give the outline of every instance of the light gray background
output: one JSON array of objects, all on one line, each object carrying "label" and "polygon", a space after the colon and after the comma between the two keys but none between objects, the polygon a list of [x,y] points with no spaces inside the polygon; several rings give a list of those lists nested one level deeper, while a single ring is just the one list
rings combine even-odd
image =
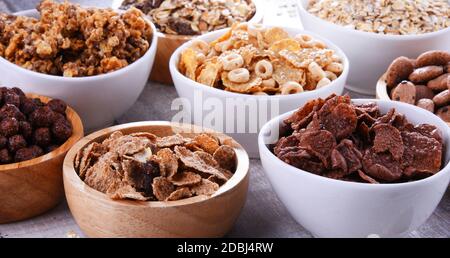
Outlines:
[{"label": "light gray background", "polygon": [[[227,236],[231,237],[311,237],[311,234],[293,220],[281,202],[278,200],[264,174],[259,160],[251,160],[250,178],[251,182],[246,204],[235,226]],[[0,226],[0,237],[66,237],[70,234],[83,237],[83,234],[73,219],[65,201],[59,206],[45,214],[30,220]],[[162,85],[157,83],[149,82],[139,99],[131,109],[122,117],[116,123],[124,123],[149,120],[170,120],[173,114],[170,110],[171,100],[177,97],[174,87]],[[439,206],[429,220],[417,230],[409,234],[409,237],[450,237],[450,191],[447,191]],[[40,0],[0,0],[0,11],[13,12],[34,8]],[[89,5],[110,6],[112,1],[90,0],[71,1]],[[363,96],[349,92],[354,97],[365,97],[370,98],[374,96]],[[280,3],[281,1],[271,0],[266,0],[268,5],[274,2]],[[282,2],[288,2],[292,0],[283,0]]]}]

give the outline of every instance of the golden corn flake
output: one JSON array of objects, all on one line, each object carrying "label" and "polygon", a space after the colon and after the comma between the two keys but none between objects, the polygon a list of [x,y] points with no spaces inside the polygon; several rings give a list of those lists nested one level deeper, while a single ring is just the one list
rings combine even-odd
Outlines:
[{"label": "golden corn flake", "polygon": [[286,38],[275,42],[269,47],[269,50],[275,52],[273,53],[278,53],[282,50],[293,51],[291,52],[300,51],[302,48],[299,42],[294,39],[290,38]]},{"label": "golden corn flake", "polygon": [[207,63],[201,71],[198,77],[197,78],[197,82],[206,85],[213,87],[219,78],[219,72],[221,71],[222,65],[219,63],[214,63],[210,62],[212,63]]},{"label": "golden corn flake", "polygon": [[306,76],[304,70],[298,69],[292,66],[285,62],[279,61],[275,61],[277,62],[273,62],[274,66],[273,78],[279,85],[283,85],[287,82],[297,82],[301,84],[301,86],[304,82],[306,78],[304,77]]},{"label": "golden corn flake", "polygon": [[197,79],[196,78],[196,70],[199,65],[199,63],[197,57],[197,52],[191,48],[187,48],[182,52],[181,57],[180,70],[184,72],[187,77],[193,80]]},{"label": "golden corn flake", "polygon": [[276,42],[284,39],[289,38],[289,34],[284,30],[281,28],[277,27],[273,27],[266,30],[264,34],[264,41],[268,43],[270,45]]},{"label": "golden corn flake", "polygon": [[262,79],[253,74],[250,76],[252,76],[248,82],[244,83],[236,83],[229,80],[228,76],[228,72],[223,72],[221,77],[222,79],[223,84],[226,88],[228,90],[234,92],[242,93],[257,92],[259,87],[262,83]]}]

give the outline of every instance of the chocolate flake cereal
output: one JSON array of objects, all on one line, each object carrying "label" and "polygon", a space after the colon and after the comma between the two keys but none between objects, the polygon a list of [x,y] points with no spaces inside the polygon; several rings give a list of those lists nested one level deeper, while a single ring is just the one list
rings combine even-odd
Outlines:
[{"label": "chocolate flake cereal", "polygon": [[174,201],[200,195],[213,195],[219,187],[225,183],[233,176],[237,163],[237,159],[233,148],[222,144],[217,138],[208,134],[200,134],[193,138],[185,138],[178,134],[161,138],[149,133],[137,133],[125,135],[118,131],[113,133],[101,143],[94,142],[78,152],[74,161],[74,167],[81,179],[89,186],[108,195],[111,199],[132,199],[142,201]]},{"label": "chocolate flake cereal", "polygon": [[273,150],[275,155],[283,161],[291,165],[309,172],[334,179],[371,183],[392,183],[412,181],[430,176],[438,172],[442,166],[443,142],[438,130],[434,125],[424,124],[415,126],[408,122],[404,115],[397,113],[393,108],[386,115],[381,115],[377,105],[373,103],[368,103],[361,105],[352,104],[349,96],[337,96],[333,95],[324,100],[320,99],[312,100],[289,117],[284,122],[288,129],[286,134],[278,140]]}]

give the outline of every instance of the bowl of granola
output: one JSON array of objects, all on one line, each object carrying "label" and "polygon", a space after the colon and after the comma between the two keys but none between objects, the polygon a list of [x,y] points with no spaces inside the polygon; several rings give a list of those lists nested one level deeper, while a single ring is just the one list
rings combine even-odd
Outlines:
[{"label": "bowl of granola", "polygon": [[173,119],[188,119],[194,123],[225,132],[240,142],[246,149],[251,157],[258,157],[257,134],[262,125],[275,116],[293,109],[312,98],[325,97],[333,93],[341,95],[347,78],[349,63],[344,53],[331,42],[312,33],[298,29],[262,26],[264,25],[250,24],[235,24],[232,28],[206,34],[185,44],[175,51],[170,61],[171,72],[179,96],[188,102],[180,104],[188,114],[182,114]]},{"label": "bowl of granola", "polygon": [[333,41],[346,52],[352,65],[349,79],[348,88],[359,93],[374,95],[376,83],[379,77],[385,70],[392,60],[399,56],[415,57],[424,52],[433,49],[450,50],[450,1],[445,0],[431,1],[418,0],[414,1],[391,1],[369,0],[362,1],[310,0],[299,0],[298,5],[303,24],[306,29],[312,31]]},{"label": "bowl of granola", "polygon": [[262,164],[266,174],[278,196],[295,220],[317,237],[394,237],[403,236],[419,227],[431,215],[445,193],[450,181],[450,132],[446,124],[439,118],[418,107],[399,102],[379,100],[356,99],[352,100],[347,96],[331,96],[326,99],[315,99],[298,109],[275,118],[266,124],[260,132],[259,143]]},{"label": "bowl of granola", "polygon": [[226,1],[180,0],[173,1],[169,0],[160,1],[142,0],[126,0],[114,2],[113,8],[127,9],[134,6],[144,12],[155,25],[158,31],[160,46],[157,50],[155,64],[150,76],[151,80],[167,84],[173,84],[168,65],[171,56],[178,47],[197,36],[210,32],[230,27],[235,23],[240,22],[250,22],[257,23],[261,21],[263,16],[263,11],[258,1],[252,0],[224,0]]},{"label": "bowl of granola", "polygon": [[148,79],[149,70],[152,66],[157,48],[157,39],[154,26],[139,10],[134,9],[121,13],[108,9],[85,8],[66,2],[60,4],[49,0],[40,2],[38,10],[30,10],[11,15],[0,14],[0,71],[2,84],[17,86],[28,92],[36,92],[54,98],[63,99],[79,113],[88,131],[110,124],[133,105],[145,86]]},{"label": "bowl of granola", "polygon": [[64,195],[62,180],[62,165],[66,153],[77,141],[83,137],[83,126],[80,118],[74,110],[62,101],[30,93],[25,94],[21,89],[0,87],[0,217],[0,224],[23,220],[39,215],[53,208],[63,199]]},{"label": "bowl of granola", "polygon": [[222,237],[232,228],[245,203],[249,180],[249,159],[245,150],[229,136],[211,130],[190,125],[156,121],[125,124],[101,130],[86,137],[77,143],[69,152],[64,161],[64,186],[69,207],[76,221],[86,235],[90,237]]}]

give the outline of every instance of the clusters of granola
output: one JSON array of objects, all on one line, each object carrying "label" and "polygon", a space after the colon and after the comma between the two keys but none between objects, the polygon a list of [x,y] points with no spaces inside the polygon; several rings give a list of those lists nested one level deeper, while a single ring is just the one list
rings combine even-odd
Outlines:
[{"label": "clusters of granola", "polygon": [[159,30],[164,33],[178,35],[199,35],[208,32],[229,27],[236,22],[242,22],[249,21],[254,15],[257,9],[251,0],[183,0],[126,0],[122,4],[122,9],[127,9],[131,7],[135,7],[148,14]]},{"label": "clusters of granola", "polygon": [[450,6],[447,0],[338,0],[309,0],[308,11],[320,18],[331,22],[358,30],[375,33],[397,35],[407,35],[422,34],[441,30],[450,27]]},{"label": "clusters of granola", "polygon": [[110,9],[85,9],[79,6],[68,2],[58,3],[51,0],[44,0],[36,7],[40,14],[40,19],[28,17],[0,14],[0,55],[9,61],[27,69],[46,74],[73,77],[93,76],[110,72],[120,69],[132,63],[144,55],[149,48],[153,32],[149,23],[145,21],[142,12],[134,8],[120,14]]}]

